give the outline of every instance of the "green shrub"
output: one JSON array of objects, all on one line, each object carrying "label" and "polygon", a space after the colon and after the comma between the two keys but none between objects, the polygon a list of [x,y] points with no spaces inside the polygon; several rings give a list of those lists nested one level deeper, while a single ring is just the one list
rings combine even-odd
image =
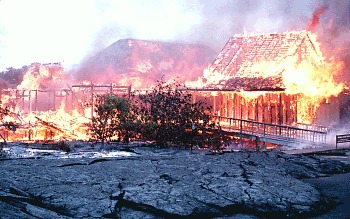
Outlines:
[{"label": "green shrub", "polygon": [[200,101],[193,103],[191,94],[179,84],[175,82],[171,83],[159,82],[155,88],[145,93],[132,94],[130,99],[121,98],[111,94],[99,96],[97,96],[94,106],[94,110],[95,114],[91,120],[90,130],[94,138],[103,142],[112,138],[116,138],[121,141],[128,143],[130,139],[140,139],[146,141],[152,141],[162,147],[172,145],[190,147],[197,146],[218,149],[227,141],[220,128],[215,125],[210,119],[210,115],[211,107]]},{"label": "green shrub", "polygon": [[107,140],[111,140],[112,137],[119,136],[120,140],[123,136],[122,135],[123,131],[122,128],[129,129],[128,125],[129,119],[128,121],[129,116],[130,106],[128,100],[117,96],[112,94],[105,95],[99,95],[95,98],[94,109],[94,115],[91,120],[89,131],[91,131],[92,137],[103,142]]},{"label": "green shrub", "polygon": [[175,82],[171,83],[160,82],[153,90],[139,96],[139,103],[138,101],[139,110],[138,114],[142,124],[141,135],[145,140],[153,140],[160,146],[165,146],[170,144],[191,147],[194,145],[209,147],[215,147],[223,142],[208,141],[214,136],[218,136],[221,131],[216,130],[217,128],[214,123],[210,121],[210,115],[211,107],[200,101],[198,102],[192,103],[192,95],[183,87]]}]

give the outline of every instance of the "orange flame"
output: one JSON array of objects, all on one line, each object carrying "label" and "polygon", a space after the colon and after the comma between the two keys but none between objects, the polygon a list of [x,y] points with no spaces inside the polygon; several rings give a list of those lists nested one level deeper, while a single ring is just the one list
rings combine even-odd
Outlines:
[{"label": "orange flame", "polygon": [[[209,86],[221,87],[222,81],[233,79],[242,75],[245,77],[260,77],[264,78],[275,77],[281,77],[283,84],[280,85],[285,89],[286,94],[298,95],[298,122],[305,123],[312,123],[318,106],[323,102],[328,100],[331,96],[337,96],[344,88],[343,84],[335,82],[334,76],[343,70],[345,64],[336,61],[332,58],[328,59],[323,55],[317,40],[317,35],[309,31],[297,32],[292,31],[284,34],[288,35],[301,33],[310,38],[312,50],[308,54],[306,59],[302,60],[295,53],[300,45],[298,44],[290,44],[288,50],[283,56],[277,56],[273,59],[270,57],[263,57],[256,60],[246,60],[244,64],[244,68],[240,68],[236,75],[231,75],[227,72],[216,72],[213,67],[208,67],[204,72],[204,76],[193,82],[187,82],[186,85],[191,87],[202,88]],[[240,93],[247,101],[258,98],[263,92],[248,92],[241,90]],[[316,12],[316,19],[309,25],[315,25],[318,20],[317,16],[321,15],[326,10],[321,8]],[[245,33],[244,36],[246,36],[249,35]],[[265,37],[263,34],[261,37]]]}]

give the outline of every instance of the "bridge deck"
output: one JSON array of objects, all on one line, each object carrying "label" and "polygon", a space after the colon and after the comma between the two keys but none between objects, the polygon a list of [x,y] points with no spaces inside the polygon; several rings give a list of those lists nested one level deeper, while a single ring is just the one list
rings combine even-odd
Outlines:
[{"label": "bridge deck", "polygon": [[223,131],[224,131],[235,136],[244,137],[265,142],[269,142],[275,144],[281,145],[290,146],[296,145],[301,143],[316,144],[326,144],[326,140],[327,132],[323,131],[306,129],[290,126],[281,125],[265,123],[255,121],[232,118],[218,116],[214,116],[215,121],[219,123]]}]

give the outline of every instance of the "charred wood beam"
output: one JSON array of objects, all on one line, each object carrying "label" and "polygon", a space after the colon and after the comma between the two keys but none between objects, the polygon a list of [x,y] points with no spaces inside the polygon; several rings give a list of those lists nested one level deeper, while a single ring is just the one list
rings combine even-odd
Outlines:
[{"label": "charred wood beam", "polygon": [[[43,120],[36,116],[34,117],[42,124],[48,127],[56,130],[60,132],[65,134],[65,135],[70,137],[75,136],[75,137],[78,136],[73,133],[67,133],[67,131],[65,131],[59,128],[55,125],[49,122]],[[64,138],[66,138],[65,136]]]},{"label": "charred wood beam", "polygon": [[61,129],[57,127],[49,122],[43,120],[36,116],[34,117],[42,124],[46,126],[54,129],[60,132],[64,133],[65,132]]},{"label": "charred wood beam", "polygon": [[7,143],[6,139],[5,139],[1,133],[0,132],[0,136],[4,141],[4,143]]}]

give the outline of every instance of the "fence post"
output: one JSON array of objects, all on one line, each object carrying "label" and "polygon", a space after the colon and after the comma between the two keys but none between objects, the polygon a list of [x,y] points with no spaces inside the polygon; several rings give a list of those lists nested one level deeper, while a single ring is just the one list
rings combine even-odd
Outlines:
[{"label": "fence post", "polygon": [[265,136],[266,132],[266,124],[264,122],[263,127],[263,134],[264,138],[266,135]]},{"label": "fence post", "polygon": [[338,143],[339,137],[337,134],[335,137],[335,149],[338,149]]},{"label": "fence post", "polygon": [[258,136],[256,136],[256,147],[257,151],[260,151],[260,146],[259,148],[260,141],[260,137]]},{"label": "fence post", "polygon": [[242,120],[240,120],[240,133],[242,133]]},{"label": "fence post", "polygon": [[338,139],[338,135],[336,135],[336,148],[337,150]]}]

